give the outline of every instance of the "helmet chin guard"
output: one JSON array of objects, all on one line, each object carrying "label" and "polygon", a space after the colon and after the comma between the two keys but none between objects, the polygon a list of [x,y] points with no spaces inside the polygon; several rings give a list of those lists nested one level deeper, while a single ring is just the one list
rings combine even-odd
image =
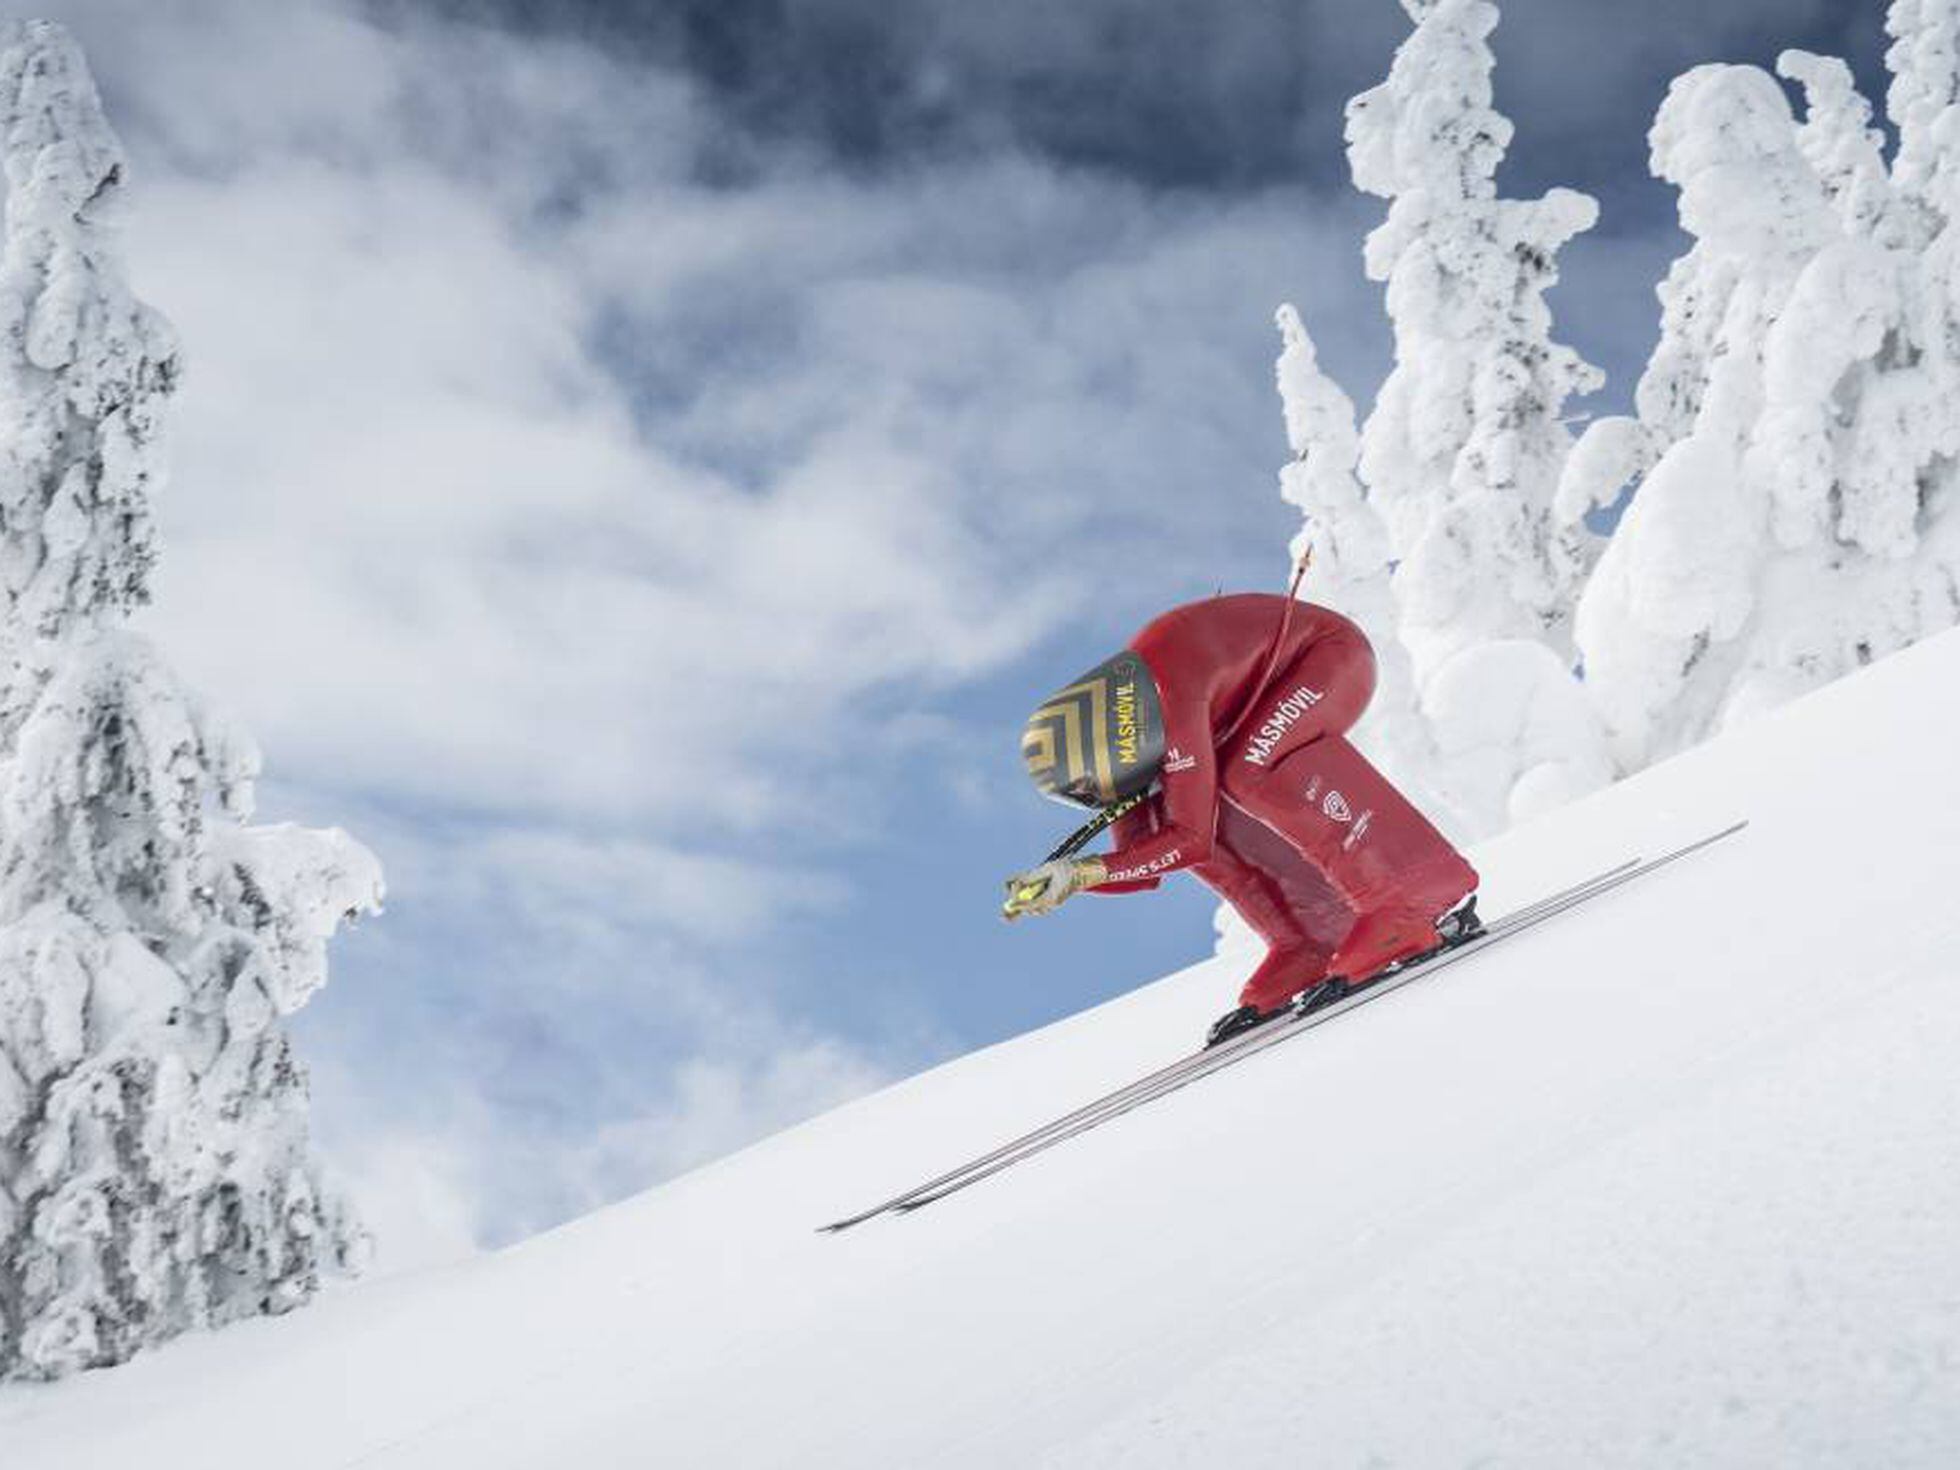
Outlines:
[{"label": "helmet chin guard", "polygon": [[1160,697],[1150,670],[1139,655],[1126,651],[1097,666],[1048,699],[1030,716],[1022,738],[1022,754],[1035,785],[1051,798],[1087,809],[1106,807],[1146,789],[1157,776],[1166,750]]}]

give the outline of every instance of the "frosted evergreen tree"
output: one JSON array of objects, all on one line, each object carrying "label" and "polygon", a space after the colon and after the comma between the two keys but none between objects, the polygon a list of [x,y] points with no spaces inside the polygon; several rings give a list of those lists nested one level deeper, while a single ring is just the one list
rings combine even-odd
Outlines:
[{"label": "frosted evergreen tree", "polygon": [[[1513,130],[1492,105],[1490,34],[1499,16],[1489,0],[1403,0],[1416,28],[1397,51],[1386,82],[1350,101],[1346,141],[1355,185],[1391,201],[1387,218],[1367,239],[1365,262],[1370,278],[1384,282],[1397,359],[1360,436],[1357,467],[1369,514],[1385,528],[1396,614],[1370,624],[1379,644],[1392,626],[1409,662],[1412,699],[1383,711],[1383,744],[1399,774],[1429,789],[1444,825],[1460,838],[1480,835],[1605,782],[1611,774],[1595,719],[1574,677],[1570,625],[1574,602],[1598,546],[1579,512],[1562,515],[1556,491],[1572,440],[1561,418],[1568,398],[1599,386],[1601,375],[1569,348],[1553,341],[1544,293],[1557,279],[1556,252],[1597,217],[1591,198],[1559,188],[1534,201],[1498,198],[1494,177]],[[1339,534],[1353,514],[1345,500],[1323,505],[1318,525]]]},{"label": "frosted evergreen tree", "polygon": [[1417,707],[1411,663],[1394,632],[1399,619],[1392,588],[1393,556],[1387,530],[1356,474],[1361,444],[1352,400],[1319,366],[1315,346],[1296,309],[1287,304],[1276,315],[1282,343],[1275,374],[1293,459],[1280,473],[1282,498],[1300,509],[1304,521],[1291,547],[1295,564],[1312,551],[1307,593],[1371,631],[1377,654],[1377,692],[1352,738],[1394,779],[1418,797],[1430,797],[1423,780],[1427,743]]},{"label": "frosted evergreen tree", "polygon": [[325,945],[344,915],[376,905],[381,885],[373,857],[340,832],[245,826],[258,759],[250,744],[196,703],[127,621],[144,600],[155,551],[148,504],[158,483],[160,422],[179,370],[169,327],[128,292],[117,262],[111,216],[125,167],[78,49],[56,25],[10,22],[0,27],[0,162],[7,184],[0,256],[0,651],[0,1377],[44,1377],[114,1361],[184,1328],[290,1308],[312,1293],[324,1269],[349,1263],[361,1240],[307,1155],[306,1080],[282,1023],[325,979]]},{"label": "frosted evergreen tree", "polygon": [[1960,459],[1960,337],[1954,317],[1954,171],[1941,161],[1941,138],[1953,141],[1952,10],[1902,1],[1892,8],[1892,63],[1918,66],[1911,85],[1895,82],[1891,99],[1913,119],[1889,175],[1840,62],[1789,52],[1779,68],[1805,86],[1809,117],[1799,126],[1776,80],[1754,67],[1699,67],[1674,83],[1650,134],[1655,172],[1679,188],[1681,224],[1696,240],[1663,285],[1663,336],[1637,393],[1638,422],[1594,425],[1606,445],[1574,454],[1595,472],[1590,483],[1562,486],[1574,502],[1606,496],[1625,475],[1639,488],[1581,603],[1579,626],[1588,689],[1609,726],[1619,761],[1633,768],[1960,620],[1960,533],[1954,467]]},{"label": "frosted evergreen tree", "polygon": [[1404,0],[1418,25],[1396,53],[1387,81],[1348,104],[1348,153],[1356,187],[1391,200],[1388,217],[1366,241],[1369,276],[1386,284],[1397,359],[1364,431],[1360,469],[1395,541],[1404,638],[1424,678],[1453,653],[1494,638],[1541,639],[1560,652],[1585,559],[1584,528],[1560,527],[1551,513],[1552,496],[1571,439],[1560,419],[1569,396],[1598,388],[1603,377],[1568,347],[1553,342],[1543,292],[1557,281],[1557,250],[1597,219],[1589,197],[1562,188],[1523,202],[1496,197],[1495,176],[1513,129],[1491,105],[1492,55],[1485,40],[1499,19],[1489,0]]},{"label": "frosted evergreen tree", "polygon": [[1953,218],[1953,204],[1960,190],[1960,90],[1960,12],[1950,0],[1893,0],[1887,15],[1887,33],[1893,38],[1885,59],[1893,79],[1886,98],[1887,112],[1899,131],[1900,142],[1892,176],[1899,193],[1923,211],[1922,236],[1929,239]]},{"label": "frosted evergreen tree", "polygon": [[[1804,267],[1838,230],[1823,186],[1798,147],[1796,126],[1777,82],[1755,67],[1702,67],[1675,80],[1650,136],[1654,171],[1681,189],[1680,219],[1697,244],[1674,264],[1661,288],[1662,336],[1635,396],[1651,460],[1582,601],[1579,623],[1588,690],[1607,719],[1620,761],[1631,767],[1702,736],[1714,721],[1728,667],[1719,651],[1739,637],[1750,615],[1749,587],[1766,545],[1768,485],[1742,485],[1748,426],[1763,404],[1763,350],[1770,325],[1781,314]],[[1611,420],[1593,425],[1587,437],[1614,433]],[[1603,499],[1616,475],[1605,475],[1592,499]]]}]

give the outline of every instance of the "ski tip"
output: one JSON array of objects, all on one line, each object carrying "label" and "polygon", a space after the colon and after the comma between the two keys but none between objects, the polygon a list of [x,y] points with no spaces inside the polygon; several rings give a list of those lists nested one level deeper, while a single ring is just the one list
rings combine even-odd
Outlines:
[{"label": "ski tip", "polygon": [[1685,855],[1720,842],[1749,828],[1750,822],[1746,817],[1737,820],[1717,831],[1711,833],[1695,842],[1687,844],[1673,855]]}]

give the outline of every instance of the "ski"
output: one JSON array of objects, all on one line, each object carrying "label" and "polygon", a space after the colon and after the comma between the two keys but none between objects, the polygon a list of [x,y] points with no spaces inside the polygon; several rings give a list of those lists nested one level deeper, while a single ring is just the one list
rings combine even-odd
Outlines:
[{"label": "ski", "polygon": [[1196,1051],[929,1180],[855,1214],[819,1227],[823,1233],[837,1233],[888,1213],[908,1213],[965,1189],[1053,1146],[1336,1017],[1615,888],[1686,857],[1744,829],[1746,822],[1739,823],[1650,860],[1633,859],[1491,921],[1475,936],[1391,970],[1330,1005],[1308,1013],[1290,1015],[1250,1029],[1216,1046]]},{"label": "ski", "polygon": [[1224,1048],[1198,1054],[1197,1064],[1179,1070],[1148,1089],[1079,1111],[1074,1121],[1020,1149],[997,1156],[983,1166],[967,1168],[939,1187],[914,1192],[891,1212],[908,1214],[956,1193],[1044,1151],[1280,1043],[1379,998],[1483,949],[1702,849],[1743,829],[1745,821],[1651,860],[1628,865],[1492,923],[1479,936],[1373,981],[1332,1005],[1306,1014],[1291,1016],[1246,1033],[1251,1042],[1220,1056]]},{"label": "ski", "polygon": [[[1248,1046],[1265,1028],[1241,1033],[1216,1046],[1198,1050],[1013,1139],[972,1160],[863,1211],[819,1228],[833,1234],[885,1213],[901,1209],[913,1199],[948,1185],[962,1176],[985,1167],[1011,1153],[1019,1152],[1077,1123],[1085,1117],[1166,1082],[1184,1072]],[[1539,909],[1571,897],[1636,866],[1639,859],[1633,859],[1536,902],[1486,927],[1483,938],[1496,928],[1514,924]]]}]

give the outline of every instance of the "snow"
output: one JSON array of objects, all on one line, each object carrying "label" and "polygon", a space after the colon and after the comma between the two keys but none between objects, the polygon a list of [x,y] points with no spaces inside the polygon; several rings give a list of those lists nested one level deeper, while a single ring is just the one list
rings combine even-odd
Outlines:
[{"label": "snow", "polygon": [[1182,1051],[1232,998],[1243,956],[1211,961],[1028,1036],[964,1057],[554,1233],[452,1269],[330,1290],[307,1312],[191,1335],[119,1369],[0,1392],[7,1467],[399,1467],[1205,1465],[1950,1465],[1960,1458],[1960,1068],[1960,910],[1951,901],[1960,799],[1949,734],[1960,714],[1960,634],[1932,639],[1476,849],[1491,912],[1748,815],[1742,836],[918,1214],[827,1238],[811,1227],[914,1182]]}]

